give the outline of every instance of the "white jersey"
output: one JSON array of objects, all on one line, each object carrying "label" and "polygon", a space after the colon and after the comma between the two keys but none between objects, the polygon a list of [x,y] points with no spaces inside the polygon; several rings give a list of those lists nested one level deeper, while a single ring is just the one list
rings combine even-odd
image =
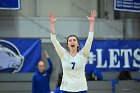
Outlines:
[{"label": "white jersey", "polygon": [[90,52],[91,47],[93,39],[93,36],[94,32],[89,32],[88,38],[84,47],[77,53],[75,57],[72,57],[69,52],[62,47],[56,38],[56,35],[52,35],[51,33],[51,39],[54,46],[61,60],[62,65],[63,69],[63,75],[62,82],[60,87],[60,91],[61,90],[72,92],[85,91],[89,88],[87,88],[87,84],[85,76],[85,66],[87,62],[87,58]]}]

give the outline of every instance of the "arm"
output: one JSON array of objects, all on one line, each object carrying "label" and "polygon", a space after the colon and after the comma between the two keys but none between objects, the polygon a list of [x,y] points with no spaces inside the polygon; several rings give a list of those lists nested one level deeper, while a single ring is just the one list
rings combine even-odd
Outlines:
[{"label": "arm", "polygon": [[50,14],[50,26],[51,40],[60,58],[63,58],[65,50],[60,44],[56,38],[55,29],[54,28],[54,24],[56,20],[54,13],[54,12],[51,11]]},{"label": "arm", "polygon": [[33,76],[32,83],[32,93],[38,93],[37,88],[37,82],[35,78],[35,76]]},{"label": "arm", "polygon": [[45,53],[49,66],[50,67],[46,70],[48,74],[52,74],[51,73],[53,69],[53,65],[51,61],[47,52],[46,50]]},{"label": "arm", "polygon": [[50,59],[51,58],[47,58],[47,59],[49,66],[50,67],[46,70],[50,75],[53,69],[53,65]]},{"label": "arm", "polygon": [[89,17],[87,15],[88,20],[89,18],[90,23],[90,29],[88,37],[86,41],[85,45],[81,51],[82,54],[86,57],[88,57],[90,52],[91,47],[93,39],[94,31],[94,23],[96,15],[96,11],[92,10],[94,11],[91,11],[91,16]]}]

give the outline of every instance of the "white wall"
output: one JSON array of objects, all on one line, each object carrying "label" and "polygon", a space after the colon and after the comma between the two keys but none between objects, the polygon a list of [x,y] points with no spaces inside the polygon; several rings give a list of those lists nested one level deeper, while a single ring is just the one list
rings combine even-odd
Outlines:
[{"label": "white wall", "polygon": [[40,16],[48,16],[49,12],[52,10],[54,10],[57,16],[60,17],[82,17],[87,16],[86,12],[90,12],[92,7],[92,9],[97,9],[97,3],[96,1],[98,0],[40,0],[39,4],[40,3],[39,9],[40,7]]},{"label": "white wall", "polygon": [[[42,38],[43,41],[50,41],[49,38],[49,12],[52,10],[56,11],[55,12],[57,18],[58,16],[58,20],[56,23],[56,29],[57,35],[59,32],[59,37],[66,37],[71,34],[75,34],[79,37],[82,38],[86,38],[88,34],[89,28],[89,23],[86,17],[91,10],[93,9],[97,10],[97,0],[21,0],[21,10],[19,11],[0,11],[0,37],[10,37],[15,38],[13,37],[26,38],[32,38],[37,37]],[[95,38],[123,38],[123,28],[122,21],[120,20],[110,20],[100,19],[96,19],[95,24]],[[47,29],[47,31],[44,30]]]},{"label": "white wall", "polygon": [[57,16],[60,17],[76,17],[80,18],[78,17],[84,17],[88,15],[86,14],[92,10],[92,9],[96,9],[97,11],[97,0],[21,0],[21,10],[19,11],[0,11],[0,16],[18,16],[20,14],[27,15],[25,16],[32,17],[37,17],[35,16],[42,17],[48,17],[51,10],[54,10]]},{"label": "white wall", "polygon": [[[18,18],[1,18],[0,21],[0,37],[8,37],[29,38],[34,38],[38,37],[43,39],[44,40],[50,39],[48,38],[50,37],[49,30],[49,19],[47,18],[29,18],[25,16],[22,16]],[[87,19],[71,18],[60,18],[56,23],[55,30],[56,28],[56,32],[58,35],[60,37],[66,37],[72,34],[74,34],[81,38],[86,38],[88,34],[89,30],[89,23]],[[122,21],[120,20],[112,20],[96,19],[95,24],[95,34],[94,38],[123,38],[123,28]],[[48,30],[45,30],[46,29]]]}]

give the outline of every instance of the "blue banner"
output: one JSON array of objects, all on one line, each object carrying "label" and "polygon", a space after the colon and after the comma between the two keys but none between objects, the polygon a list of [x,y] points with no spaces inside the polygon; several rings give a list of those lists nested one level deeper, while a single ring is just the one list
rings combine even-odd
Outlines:
[{"label": "blue banner", "polygon": [[41,40],[37,38],[35,39],[36,38],[28,39],[21,38],[19,39],[0,39],[0,60],[1,58],[0,63],[0,71],[1,73],[8,72],[12,73],[19,72],[33,72],[37,70],[37,65],[41,57]]},{"label": "blue banner", "polygon": [[20,1],[21,0],[0,0],[0,9],[11,10],[19,10],[21,8]]},{"label": "blue banner", "polygon": [[114,0],[114,9],[120,11],[127,11],[136,12],[140,12],[140,0]]},{"label": "blue banner", "polygon": [[[89,53],[88,64],[86,66],[86,72],[93,72],[98,69],[98,70],[105,71],[140,71],[140,40],[94,40],[92,45],[90,55]],[[82,48],[85,44],[85,40],[81,40],[80,43],[80,44]]]}]

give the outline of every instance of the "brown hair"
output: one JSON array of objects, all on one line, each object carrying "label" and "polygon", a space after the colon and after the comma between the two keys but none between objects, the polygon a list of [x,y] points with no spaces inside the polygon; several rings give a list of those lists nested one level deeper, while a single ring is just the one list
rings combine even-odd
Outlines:
[{"label": "brown hair", "polygon": [[68,45],[68,41],[70,37],[75,37],[76,38],[79,45],[77,48],[77,52],[81,51],[80,50],[79,38],[75,35],[71,35],[67,37],[67,47]]}]

